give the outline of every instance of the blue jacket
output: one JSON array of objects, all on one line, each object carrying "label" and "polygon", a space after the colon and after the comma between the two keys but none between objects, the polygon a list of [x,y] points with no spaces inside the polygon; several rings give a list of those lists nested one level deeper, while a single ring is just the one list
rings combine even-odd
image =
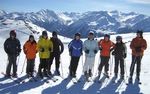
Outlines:
[{"label": "blue jacket", "polygon": [[83,43],[81,40],[75,40],[75,39],[71,41],[68,46],[69,50],[70,56],[74,56],[78,57],[82,55]]}]

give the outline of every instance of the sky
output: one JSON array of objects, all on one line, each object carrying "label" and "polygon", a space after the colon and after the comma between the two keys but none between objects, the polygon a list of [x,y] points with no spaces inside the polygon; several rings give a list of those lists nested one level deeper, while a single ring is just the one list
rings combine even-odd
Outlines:
[{"label": "sky", "polygon": [[104,10],[108,11],[117,10],[123,12],[136,12],[142,14],[150,15],[150,0],[0,0],[0,9],[9,12],[36,12],[42,9],[49,9],[58,12],[80,12],[95,11],[99,11]]}]

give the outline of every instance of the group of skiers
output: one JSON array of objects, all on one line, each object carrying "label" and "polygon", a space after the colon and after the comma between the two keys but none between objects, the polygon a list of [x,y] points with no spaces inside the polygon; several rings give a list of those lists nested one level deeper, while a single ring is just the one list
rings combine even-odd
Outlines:
[{"label": "group of skiers", "polygon": [[[106,34],[104,35],[104,39],[97,41],[95,38],[94,32],[89,32],[88,34],[88,38],[84,42],[80,39],[82,34],[78,33],[74,34],[74,38],[68,45],[69,54],[71,58],[70,61],[69,72],[69,76],[72,77],[76,77],[76,72],[80,58],[83,54],[84,51],[85,55],[85,61],[83,67],[84,76],[87,78],[92,76],[93,73],[92,70],[94,66],[95,58],[96,54],[100,51],[100,63],[98,67],[98,78],[100,78],[102,72],[103,66],[104,68],[104,75],[108,76],[109,66],[109,61],[111,54],[113,55],[115,59],[114,76],[118,78],[118,67],[120,64],[120,78],[124,79],[125,69],[124,70],[125,59],[127,56],[127,50],[126,45],[123,41],[122,36],[117,36],[116,39],[116,43],[112,42],[110,39],[110,35]],[[60,75],[59,67],[61,62],[60,61],[60,56],[63,52],[64,50],[64,46],[60,39],[57,36],[57,32],[52,32],[52,37],[49,39],[46,31],[43,31],[42,34],[39,39],[38,42],[36,42],[33,35],[30,35],[28,40],[27,40],[23,46],[23,50],[25,55],[26,55],[27,60],[27,64],[26,71],[27,75],[33,77],[35,59],[36,57],[36,53],[40,52],[39,53],[40,63],[38,69],[38,76],[42,77],[52,75],[51,71],[51,67],[54,57],[55,59],[55,65],[56,69],[55,74]],[[137,64],[136,73],[136,77],[139,81],[140,79],[141,61],[143,56],[144,51],[147,47],[147,45],[146,41],[143,37],[143,31],[138,30],[136,34],[138,35],[131,41],[130,47],[132,51],[132,60],[130,68],[130,74],[129,81],[132,81],[132,78],[134,70],[135,64]],[[10,38],[7,39],[4,44],[4,49],[8,56],[8,60],[9,62],[6,69],[6,74],[8,77],[12,75],[10,73],[11,69],[11,65],[13,65],[13,77],[17,76],[17,63],[16,65],[17,56],[19,56],[21,51],[20,41],[16,38],[16,34],[15,30],[11,30],[13,31],[10,31]]]}]

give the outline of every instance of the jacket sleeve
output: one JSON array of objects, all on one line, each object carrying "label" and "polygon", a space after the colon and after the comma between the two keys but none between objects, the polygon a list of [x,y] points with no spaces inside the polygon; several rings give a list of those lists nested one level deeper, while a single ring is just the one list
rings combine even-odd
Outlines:
[{"label": "jacket sleeve", "polygon": [[96,49],[94,49],[98,51],[99,49],[99,48],[97,40],[95,40],[96,42]]},{"label": "jacket sleeve", "polygon": [[127,48],[125,42],[123,45],[124,49],[124,53],[127,53]]},{"label": "jacket sleeve", "polygon": [[8,41],[7,39],[4,43],[4,49],[7,54],[9,54]]},{"label": "jacket sleeve", "polygon": [[53,51],[53,44],[51,40],[50,41],[50,47],[52,53]]},{"label": "jacket sleeve", "polygon": [[18,55],[21,51],[21,45],[19,40],[17,38],[17,42],[18,46],[17,44],[18,50],[17,48]]},{"label": "jacket sleeve", "polygon": [[133,51],[134,47],[134,39],[133,39],[130,44],[130,47]]},{"label": "jacket sleeve", "polygon": [[27,43],[27,41],[23,46],[23,50],[26,55],[27,52],[27,47],[26,49]]},{"label": "jacket sleeve", "polygon": [[68,48],[70,52],[72,49],[72,42],[74,41],[72,41],[68,44]]},{"label": "jacket sleeve", "polygon": [[146,50],[147,46],[147,43],[145,39],[143,39],[142,46],[142,50]]},{"label": "jacket sleeve", "polygon": [[61,47],[61,54],[64,50],[64,46],[62,42],[61,41],[60,39],[59,42],[59,43]]}]

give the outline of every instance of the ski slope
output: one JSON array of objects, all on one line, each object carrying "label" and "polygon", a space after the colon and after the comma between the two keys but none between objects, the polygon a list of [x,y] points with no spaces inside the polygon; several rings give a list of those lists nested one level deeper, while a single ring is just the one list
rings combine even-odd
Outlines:
[{"label": "ski slope", "polygon": [[[130,41],[137,35],[133,33],[129,33],[131,34],[124,34],[120,35],[123,36],[123,41],[126,42],[127,48],[127,57],[125,61],[126,65],[126,67],[125,82],[123,82],[119,84],[113,84],[110,82],[113,76],[113,71],[114,63],[113,58],[111,55],[110,62],[110,79],[106,79],[104,83],[101,84],[92,82],[84,82],[81,76],[84,62],[84,54],[82,55],[80,59],[79,64],[77,71],[77,77],[82,81],[79,83],[75,84],[74,85],[72,81],[68,80],[64,80],[60,77],[55,77],[59,79],[58,81],[54,83],[54,82],[50,80],[49,79],[50,83],[46,83],[42,81],[34,82],[29,82],[21,84],[17,84],[11,80],[9,79],[4,79],[2,74],[0,74],[0,94],[31,94],[29,93],[36,94],[149,94],[150,90],[149,91],[150,83],[149,85],[150,77],[150,71],[149,69],[150,65],[149,61],[150,53],[150,45],[149,47],[150,41],[150,33],[144,33],[144,37],[147,41],[148,46],[146,52],[145,50],[144,56],[142,60],[141,73],[141,80],[142,84],[140,85],[133,83],[133,85],[126,85],[127,80],[129,75],[129,69],[131,62],[131,51],[129,47]],[[22,21],[14,21],[10,20],[11,24],[5,25],[1,25],[0,23],[0,58],[1,63],[0,66],[0,72],[5,72],[6,67],[7,63],[7,56],[3,49],[3,44],[5,40],[5,39],[9,37],[9,32],[12,28],[17,30],[17,36],[20,41],[22,46],[28,38],[28,35],[32,33],[33,34],[34,34],[36,40],[37,40],[41,33],[43,29],[36,26],[30,23],[30,26],[35,30],[39,32],[41,32],[39,34],[35,33],[33,33],[30,29],[26,27],[24,22]],[[61,56],[61,64],[60,68],[61,74],[64,78],[66,78],[69,72],[68,68],[70,59],[67,47],[67,43],[72,40],[65,38],[59,36],[64,43],[65,48],[64,51]],[[23,65],[25,61],[25,56],[23,52],[24,51],[22,51],[17,61],[18,67],[18,76],[21,77],[25,76],[26,63],[24,69]],[[94,74],[93,77],[95,77],[97,73],[97,68],[100,60],[99,57],[99,52],[98,52],[95,59],[95,62],[93,70]],[[37,56],[35,63],[35,70],[39,69],[38,68],[39,62],[38,53]],[[118,35],[111,35],[111,40],[115,42],[115,37]],[[53,64],[51,69],[52,73],[53,73],[55,69],[55,65]],[[49,33],[49,36],[51,36],[51,33]],[[98,38],[97,40],[101,39],[102,38]],[[135,78],[135,74],[134,72],[134,76]]]}]

